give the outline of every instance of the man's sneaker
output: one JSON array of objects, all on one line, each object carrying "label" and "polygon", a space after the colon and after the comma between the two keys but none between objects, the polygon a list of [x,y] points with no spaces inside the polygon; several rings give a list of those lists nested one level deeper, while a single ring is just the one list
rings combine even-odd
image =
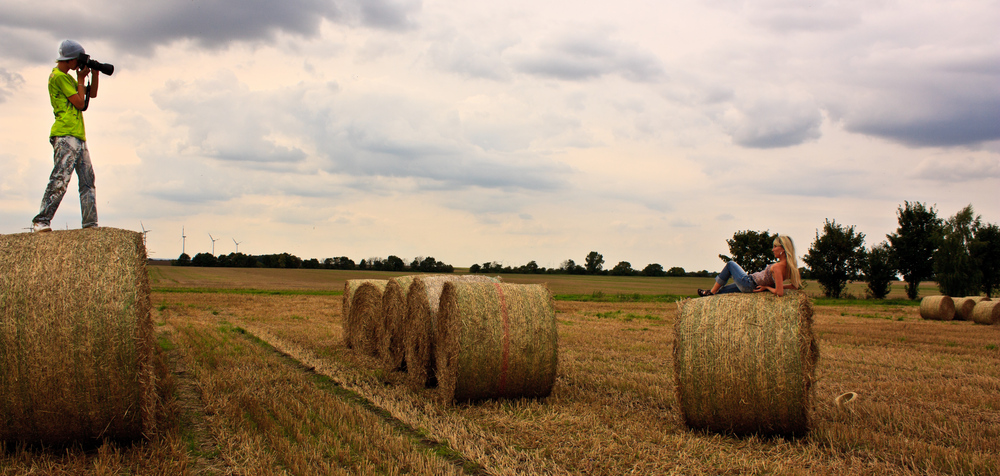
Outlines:
[{"label": "man's sneaker", "polygon": [[41,223],[33,223],[32,231],[35,232],[49,232],[52,230],[51,229],[50,225]]}]

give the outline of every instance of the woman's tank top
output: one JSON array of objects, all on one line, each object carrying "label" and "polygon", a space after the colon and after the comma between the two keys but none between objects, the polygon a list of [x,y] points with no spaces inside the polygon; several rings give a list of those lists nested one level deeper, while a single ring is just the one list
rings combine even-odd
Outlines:
[{"label": "woman's tank top", "polygon": [[777,287],[773,276],[772,269],[772,264],[769,264],[763,271],[757,272],[750,275],[750,276],[758,286],[769,287]]}]

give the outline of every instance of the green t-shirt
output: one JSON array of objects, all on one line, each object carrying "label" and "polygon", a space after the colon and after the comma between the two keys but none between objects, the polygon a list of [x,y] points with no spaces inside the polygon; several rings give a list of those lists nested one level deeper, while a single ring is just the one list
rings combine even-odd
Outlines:
[{"label": "green t-shirt", "polygon": [[48,81],[48,89],[55,120],[50,133],[50,137],[67,136],[72,136],[86,142],[84,122],[82,112],[69,101],[69,97],[78,94],[78,83],[76,79],[54,67]]}]

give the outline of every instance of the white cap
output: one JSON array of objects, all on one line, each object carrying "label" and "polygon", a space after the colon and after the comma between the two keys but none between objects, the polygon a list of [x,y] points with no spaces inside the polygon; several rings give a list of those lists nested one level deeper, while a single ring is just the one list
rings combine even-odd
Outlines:
[{"label": "white cap", "polygon": [[56,61],[66,61],[78,58],[81,53],[85,53],[84,48],[77,42],[73,40],[64,40],[59,47],[59,57]]}]

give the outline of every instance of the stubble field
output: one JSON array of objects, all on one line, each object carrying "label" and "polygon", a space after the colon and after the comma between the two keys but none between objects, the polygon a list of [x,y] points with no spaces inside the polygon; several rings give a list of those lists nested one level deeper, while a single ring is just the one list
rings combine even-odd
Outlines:
[{"label": "stubble field", "polygon": [[[386,279],[394,274],[312,270],[252,270],[151,267],[153,317],[157,330],[161,400],[158,436],[145,442],[109,442],[93,447],[44,448],[7,444],[0,455],[0,474],[837,474],[1000,474],[1000,326],[977,326],[967,322],[933,322],[920,320],[917,306],[899,300],[879,305],[864,301],[817,302],[814,328],[821,346],[811,432],[801,439],[743,438],[688,431],[678,417],[671,354],[676,306],[671,296],[693,294],[693,289],[710,285],[711,279],[503,275],[508,282],[547,282],[558,299],[559,373],[551,396],[543,400],[490,401],[450,406],[439,404],[430,391],[410,391],[399,373],[382,370],[374,360],[356,357],[342,342],[340,291],[345,279],[368,277]],[[846,392],[856,392],[859,398],[839,408],[833,399]]]}]

